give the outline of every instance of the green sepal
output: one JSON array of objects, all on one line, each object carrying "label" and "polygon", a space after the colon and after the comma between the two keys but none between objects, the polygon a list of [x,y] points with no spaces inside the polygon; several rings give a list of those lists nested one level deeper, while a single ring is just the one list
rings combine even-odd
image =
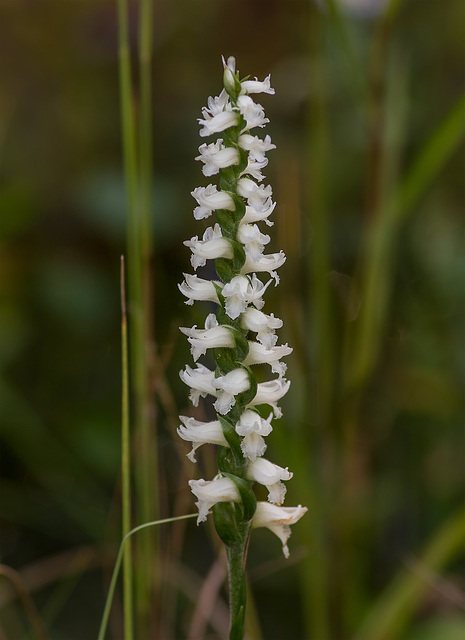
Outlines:
[{"label": "green sepal", "polygon": [[238,489],[242,502],[242,511],[243,509],[244,520],[249,521],[252,519],[256,511],[257,501],[255,494],[252,488],[252,483],[238,476],[228,473],[222,473],[233,481]]},{"label": "green sepal", "polygon": [[[243,127],[241,126],[242,122],[240,121],[239,125],[234,126],[227,129],[222,133],[223,142],[226,147],[236,147],[241,130]],[[221,174],[221,169],[220,172]]]},{"label": "green sepal", "polygon": [[226,312],[224,306],[217,306],[216,318],[219,325],[230,325],[236,328],[241,327],[238,319],[234,320],[229,317]]},{"label": "green sepal", "polygon": [[246,208],[245,202],[243,198],[235,193],[229,193],[233,200],[235,205],[235,210],[232,214],[238,224],[245,214]]},{"label": "green sepal", "polygon": [[225,302],[224,297],[222,294],[222,288],[219,284],[214,281],[212,281],[212,283],[216,291],[218,298],[220,306],[219,308],[224,308]]},{"label": "green sepal", "polygon": [[236,473],[235,460],[235,456],[233,451],[229,447],[219,446],[217,452],[217,464],[218,468],[221,473]]},{"label": "green sepal", "polygon": [[224,238],[235,240],[237,235],[238,224],[236,220],[236,217],[233,212],[228,210],[220,209],[215,212],[216,214],[217,220],[220,225],[222,234]]},{"label": "green sepal", "polygon": [[242,331],[236,328],[231,326],[225,325],[224,328],[226,328],[233,336],[237,356],[236,360],[242,362],[246,359],[249,352],[249,342]]},{"label": "green sepal", "polygon": [[223,258],[217,258],[215,261],[215,268],[218,275],[224,282],[228,282],[239,273],[245,263],[246,257],[243,247],[238,241],[229,239],[231,245],[233,250],[233,259]]},{"label": "green sepal", "polygon": [[224,87],[234,104],[236,103],[241,91],[241,81],[239,80],[238,73],[233,74],[234,78],[234,88],[228,82],[224,81]]},{"label": "green sepal", "polygon": [[[220,169],[220,186],[221,190],[226,192],[235,191],[237,182],[237,177],[238,173],[235,165],[234,165]],[[235,144],[230,146],[236,146]]]},{"label": "green sepal", "polygon": [[220,502],[212,506],[215,528],[219,536],[226,546],[230,547],[241,543],[242,537],[237,525],[236,512],[233,503],[225,502]]},{"label": "green sepal", "polygon": [[248,164],[248,154],[244,148],[243,150],[240,146],[236,146],[239,152],[240,157],[240,161],[238,165],[235,165],[236,170],[238,174],[242,173],[246,168]]},{"label": "green sepal", "polygon": [[241,393],[236,396],[236,403],[235,405],[242,414],[242,409],[250,403],[257,394],[258,384],[255,376],[252,371],[250,367],[242,363],[242,367],[247,370],[250,385],[249,389]]},{"label": "green sepal", "polygon": [[240,443],[241,445],[241,440],[234,427],[228,420],[217,413],[217,417],[220,422],[223,432],[223,434],[235,459],[236,466],[241,466],[245,463],[242,453]]},{"label": "green sepal", "polygon": [[235,349],[225,347],[223,348],[217,348],[213,349],[213,353],[217,366],[220,371],[220,375],[224,375],[237,368],[239,363],[238,363],[236,354]]}]

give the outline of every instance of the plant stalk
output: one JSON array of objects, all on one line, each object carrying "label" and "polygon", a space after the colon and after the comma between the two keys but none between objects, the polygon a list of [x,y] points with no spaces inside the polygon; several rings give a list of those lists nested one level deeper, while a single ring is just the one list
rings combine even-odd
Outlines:
[{"label": "plant stalk", "polygon": [[242,640],[244,636],[246,607],[246,584],[244,572],[248,541],[248,534],[241,543],[231,546],[226,547],[227,552],[229,583],[230,615],[230,640]]},{"label": "plant stalk", "polygon": [[[121,255],[121,300],[122,318],[121,329],[122,351],[122,532],[123,538],[128,534],[131,528],[131,486],[130,453],[129,408],[129,383],[128,360],[127,320],[125,286],[124,257]],[[133,581],[132,548],[131,541],[128,541],[124,555],[124,584],[123,588],[124,628],[124,640],[132,640],[134,636]]]}]

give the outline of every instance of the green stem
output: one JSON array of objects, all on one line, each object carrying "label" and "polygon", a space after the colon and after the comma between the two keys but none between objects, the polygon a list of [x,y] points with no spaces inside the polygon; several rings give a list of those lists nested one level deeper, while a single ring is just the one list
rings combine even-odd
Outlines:
[{"label": "green stem", "polygon": [[98,640],[104,640],[115,589],[121,563],[126,543],[131,536],[138,532],[150,527],[154,526],[191,518],[198,516],[198,513],[175,517],[145,523],[136,527],[126,534],[121,542],[114,568],[108,591],[100,628],[98,636]]},{"label": "green stem", "polygon": [[[138,321],[135,331],[137,379],[136,383],[138,427],[138,516],[142,521],[155,520],[159,516],[158,501],[158,468],[155,425],[155,409],[151,383],[154,342],[153,293],[152,261],[153,255],[152,194],[152,87],[151,83],[152,41],[152,18],[153,0],[141,0],[139,19],[139,48],[138,53],[140,88],[140,107],[137,136],[138,166],[138,182],[137,259],[138,282],[136,291],[137,297]],[[156,582],[159,564],[157,555],[158,543],[157,535],[144,534],[141,538],[138,553],[140,572],[138,584],[139,634],[148,636],[150,612],[153,608],[153,586]]]},{"label": "green stem", "polygon": [[[312,327],[306,334],[314,337],[310,348],[314,356],[318,378],[318,399],[319,415],[315,415],[315,411],[308,393],[307,415],[313,415],[314,431],[309,442],[310,433],[303,433],[302,453],[309,450],[321,452],[334,409],[333,395],[334,373],[334,331],[333,314],[327,275],[330,270],[330,245],[331,231],[327,204],[328,190],[327,186],[329,159],[329,137],[327,117],[325,70],[322,66],[324,41],[323,36],[324,25],[316,7],[311,14],[309,46],[312,59],[312,89],[308,112],[308,163],[309,173],[312,177],[308,198],[310,223],[315,240],[309,258],[309,280],[311,289],[309,298],[312,302],[312,307],[307,317],[311,317]],[[320,455],[315,455],[310,462],[306,456],[301,459],[302,472],[306,477],[306,502],[314,511],[315,517],[305,522],[306,533],[315,551],[315,562],[305,561],[302,565],[303,588],[307,604],[305,608],[305,623],[308,636],[320,640],[328,640],[331,636],[328,613],[328,587],[327,583],[328,567],[324,530],[326,526],[323,510],[324,500],[318,480],[319,470],[317,464]]]},{"label": "green stem", "polygon": [[[122,346],[122,533],[124,538],[131,530],[131,498],[130,446],[129,423],[129,391],[128,358],[127,323],[125,287],[124,256],[121,256],[121,296],[122,318],[121,332]],[[125,640],[132,640],[134,625],[133,602],[133,573],[131,544],[129,541],[124,556],[124,589],[123,593],[124,607],[124,633]]]},{"label": "green stem", "polygon": [[227,546],[227,555],[229,575],[230,620],[230,640],[242,640],[244,635],[246,607],[246,585],[244,571],[247,550],[248,536],[246,536],[242,543],[231,546]]}]

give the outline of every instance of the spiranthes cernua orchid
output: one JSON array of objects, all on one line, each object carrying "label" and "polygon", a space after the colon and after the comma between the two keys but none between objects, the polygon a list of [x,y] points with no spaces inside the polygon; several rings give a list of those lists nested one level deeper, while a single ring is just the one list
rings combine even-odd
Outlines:
[{"label": "spiranthes cernua orchid", "polygon": [[[183,243],[191,249],[191,264],[194,271],[213,259],[218,278],[210,281],[188,273],[179,287],[190,305],[197,300],[217,303],[216,312],[207,316],[204,328],[180,328],[190,342],[195,368],[187,366],[179,374],[190,389],[190,400],[197,407],[201,398],[212,397],[216,420],[204,422],[183,415],[178,432],[181,438],[192,443],[192,451],[187,455],[194,463],[196,449],[206,443],[217,445],[218,476],[211,480],[190,480],[189,485],[197,499],[198,523],[206,520],[211,508],[216,529],[226,546],[229,567],[231,616],[231,639],[243,638],[245,609],[245,585],[243,573],[248,537],[252,528],[267,527],[281,539],[285,557],[289,555],[287,543],[291,526],[308,510],[304,507],[282,507],[287,487],[282,483],[292,478],[292,473],[263,457],[266,449],[266,438],[272,431],[272,418],[282,417],[277,403],[288,391],[290,384],[285,378],[286,366],[281,360],[293,350],[287,344],[277,345],[276,330],[282,326],[282,321],[271,313],[265,313],[263,296],[271,283],[279,284],[277,270],[285,261],[285,253],[263,253],[271,238],[257,224],[273,225],[269,218],[275,207],[270,186],[264,186],[262,170],[267,164],[266,153],[275,148],[269,135],[262,138],[250,132],[269,123],[262,106],[253,100],[252,95],[261,93],[274,94],[269,76],[263,81],[245,79],[241,81],[235,67],[235,59],[231,56],[224,64],[224,87],[218,97],[210,97],[200,120],[200,137],[219,136],[214,142],[201,144],[197,159],[203,163],[202,170],[206,177],[219,175],[219,184],[195,188],[192,194],[197,203],[193,213],[196,220],[208,219],[215,213],[215,222],[199,235]],[[274,378],[258,384],[253,368],[255,364],[269,364]],[[257,502],[253,488],[254,482],[264,485],[268,491],[268,502]],[[198,362],[210,350],[217,364],[213,371]],[[267,404],[271,408],[268,417],[262,417],[256,408]]]}]

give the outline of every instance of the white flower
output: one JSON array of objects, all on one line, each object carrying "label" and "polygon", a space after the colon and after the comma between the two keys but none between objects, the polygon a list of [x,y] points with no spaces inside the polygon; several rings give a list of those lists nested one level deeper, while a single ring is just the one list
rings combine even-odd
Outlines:
[{"label": "white flower", "polygon": [[286,487],[281,481],[291,479],[293,475],[287,468],[283,468],[271,462],[264,458],[260,457],[248,464],[246,475],[248,479],[259,483],[267,487],[269,493],[268,498],[269,502],[279,505],[283,503],[286,491]]},{"label": "white flower", "polygon": [[277,341],[275,330],[281,328],[283,324],[282,320],[278,318],[275,318],[273,314],[268,315],[252,307],[248,307],[241,317],[241,323],[242,327],[249,330],[257,333],[257,340],[269,349],[275,345]]},{"label": "white flower", "polygon": [[268,159],[265,158],[263,161],[260,162],[250,156],[248,158],[248,163],[245,169],[240,174],[240,176],[249,176],[256,180],[260,182],[264,179],[264,175],[260,172],[268,163]]},{"label": "white flower", "polygon": [[[223,131],[238,124],[239,120],[237,112],[227,110],[216,114],[212,117],[204,110],[203,114],[205,119],[198,119],[199,124],[203,126],[199,133],[201,137],[206,137]],[[263,126],[262,124],[257,126]],[[257,114],[256,118],[258,118]]]},{"label": "white flower", "polygon": [[[204,355],[207,349],[224,347],[233,348],[235,345],[233,337],[230,331],[226,328],[217,324],[214,314],[210,314],[207,318],[205,329],[197,329],[195,325],[191,328],[180,327],[181,332],[188,337],[188,341],[191,345],[191,352],[195,363],[200,356]],[[212,317],[216,323],[213,325]]]},{"label": "white flower", "polygon": [[204,219],[210,216],[213,210],[221,209],[225,209],[233,211],[235,208],[234,202],[230,195],[222,191],[217,191],[216,185],[211,184],[206,187],[198,187],[191,192],[191,194],[198,202],[199,206],[195,208],[193,213],[196,220]]},{"label": "white flower", "polygon": [[225,299],[225,306],[227,315],[232,319],[235,319],[244,312],[248,304],[253,304],[256,308],[261,309],[264,304],[262,297],[271,280],[265,286],[254,273],[251,280],[247,277],[242,275],[236,276],[228,283],[224,285],[222,292]]},{"label": "white flower", "polygon": [[229,101],[229,97],[225,89],[222,89],[220,95],[216,97],[209,97],[207,100],[207,107],[202,107],[202,114],[205,118],[212,117],[224,111],[231,111],[232,109],[231,105]]},{"label": "white flower", "polygon": [[202,445],[208,443],[227,447],[229,446],[224,436],[221,424],[218,420],[207,422],[202,422],[197,420],[192,417],[180,416],[180,420],[184,423],[178,427],[177,432],[181,438],[192,443],[192,451],[187,456],[192,462],[196,462],[195,453],[196,449]]},{"label": "white flower", "polygon": [[284,375],[286,368],[284,364],[279,362],[281,358],[287,356],[292,352],[292,348],[286,344],[268,349],[262,344],[249,341],[249,352],[243,364],[250,365],[267,363],[272,365],[272,371],[282,376]]},{"label": "white flower", "polygon": [[246,370],[242,368],[238,368],[233,370],[225,375],[214,379],[214,384],[217,390],[217,396],[218,398],[214,404],[215,407],[218,412],[223,415],[227,414],[235,403],[235,396],[249,389],[250,383],[248,375]]},{"label": "white flower", "polygon": [[222,237],[221,228],[219,224],[215,224],[214,228],[208,227],[205,231],[202,240],[198,240],[198,236],[193,236],[190,240],[184,241],[184,245],[190,248],[192,252],[191,263],[194,270],[201,266],[205,265],[207,259],[215,259],[220,257],[229,258],[233,257],[232,247],[229,241]]},{"label": "white flower", "polygon": [[202,170],[203,174],[208,177],[217,174],[219,169],[238,164],[240,159],[239,152],[236,148],[228,147],[224,147],[222,143],[222,139],[218,139],[215,143],[201,145],[199,148],[200,155],[194,159],[199,160],[204,163]]},{"label": "white flower", "polygon": [[179,374],[182,381],[191,388],[189,397],[193,405],[196,407],[198,406],[200,397],[204,398],[209,394],[215,396],[217,395],[215,380],[215,373],[204,366],[198,363],[196,369],[192,369],[187,364],[185,370],[181,370]]},{"label": "white flower", "polygon": [[264,502],[258,502],[256,511],[252,520],[252,528],[266,527],[279,537],[283,545],[283,553],[287,559],[289,556],[289,550],[287,545],[287,541],[291,534],[290,525],[294,524],[307,512],[307,508],[300,505],[296,507],[281,507]]},{"label": "white flower", "polygon": [[257,211],[254,207],[246,206],[246,211],[244,216],[241,221],[241,223],[248,223],[260,221],[264,221],[270,227],[274,225],[273,221],[268,220],[268,218],[274,210],[276,203],[269,198],[267,202],[267,206],[261,211]]},{"label": "white flower", "polygon": [[249,134],[241,134],[238,140],[238,143],[240,147],[249,152],[249,155],[259,162],[265,161],[265,153],[270,150],[277,148],[271,141],[271,137],[267,134],[264,140],[257,136],[253,136]]},{"label": "white flower", "polygon": [[269,121],[269,119],[265,117],[264,109],[261,105],[256,103],[247,95],[240,95],[237,101],[237,105],[241,114],[247,123],[245,130],[251,129],[258,126],[263,128]]},{"label": "white flower", "polygon": [[286,260],[286,256],[282,250],[278,253],[269,254],[260,256],[256,259],[253,259],[246,251],[246,260],[241,270],[241,273],[246,274],[253,272],[268,272],[275,281],[275,286],[279,285],[279,277],[275,270],[282,266]]},{"label": "white flower", "polygon": [[259,456],[263,455],[266,449],[266,445],[263,436],[267,436],[272,432],[271,420],[273,415],[271,412],[269,416],[265,421],[257,412],[249,410],[243,412],[235,427],[236,432],[243,437],[241,444],[241,449],[245,457],[253,461]]},{"label": "white flower", "polygon": [[[195,275],[187,274],[183,274],[186,280],[177,286],[183,295],[188,298],[185,304],[192,305],[194,300],[199,301],[209,301],[219,303],[217,292],[214,285],[214,281],[205,280]],[[221,286],[220,282],[215,283]]]},{"label": "white flower", "polygon": [[206,520],[209,511],[211,507],[219,502],[240,502],[240,496],[237,488],[233,481],[226,477],[219,477],[211,481],[206,481],[202,479],[196,480],[190,480],[189,483],[191,490],[198,499],[196,505],[199,510],[199,515],[197,520],[197,524]]},{"label": "white flower", "polygon": [[276,418],[280,418],[282,415],[282,411],[276,404],[287,392],[290,386],[290,381],[280,377],[276,379],[258,384],[257,392],[255,396],[248,406],[253,407],[262,404],[268,404],[272,407]]},{"label": "white flower", "polygon": [[264,246],[270,242],[270,236],[266,234],[261,233],[257,224],[252,225],[250,224],[241,224],[238,230],[237,239],[243,244],[246,251],[252,260],[257,260],[263,253]]},{"label": "white flower", "polygon": [[271,88],[270,81],[270,74],[262,82],[255,78],[255,80],[246,80],[241,83],[241,94],[265,93],[273,95],[275,94],[275,89]]},{"label": "white flower", "polygon": [[239,178],[237,185],[237,190],[240,195],[247,199],[248,205],[254,208],[258,213],[266,210],[271,206],[272,186],[257,185],[254,181],[247,178]]}]

